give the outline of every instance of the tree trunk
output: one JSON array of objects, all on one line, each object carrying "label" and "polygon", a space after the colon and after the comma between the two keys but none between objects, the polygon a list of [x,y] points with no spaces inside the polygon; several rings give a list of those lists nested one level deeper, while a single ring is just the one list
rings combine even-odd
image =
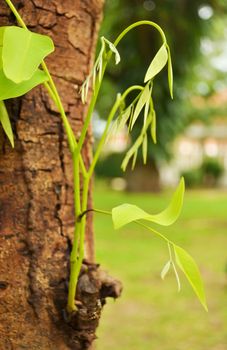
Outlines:
[{"label": "tree trunk", "polygon": [[160,181],[159,170],[157,165],[155,162],[151,162],[145,166],[139,162],[136,166],[134,170],[127,169],[126,173],[127,189],[130,192],[158,192],[161,190]]},{"label": "tree trunk", "polygon": [[[119,291],[112,281],[99,271],[94,262],[94,254],[91,218],[87,230],[87,258],[90,262],[85,264],[80,278],[78,296],[82,305],[77,314],[70,320],[64,319],[64,309],[67,299],[67,283],[69,272],[69,259],[74,219],[71,159],[60,118],[43,87],[38,87],[24,97],[7,102],[7,106],[13,125],[16,143],[13,151],[0,129],[0,310],[0,350],[16,349],[43,350],[90,349],[95,333],[104,299],[108,294],[115,296]],[[84,108],[79,99],[79,88],[84,78],[88,73],[93,57],[102,10],[103,0],[14,0],[15,4],[31,30],[52,36],[57,49],[46,62],[58,87],[64,106],[73,126],[74,131],[78,135],[82,127]],[[0,0],[0,25],[16,24],[4,1]],[[91,156],[91,135],[88,136],[83,155],[88,166]]]}]

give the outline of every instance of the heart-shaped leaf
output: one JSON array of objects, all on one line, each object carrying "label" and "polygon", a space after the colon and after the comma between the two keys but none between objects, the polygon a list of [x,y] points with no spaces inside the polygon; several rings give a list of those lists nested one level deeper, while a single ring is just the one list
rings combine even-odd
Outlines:
[{"label": "heart-shaped leaf", "polygon": [[2,56],[3,62],[3,67],[4,73],[8,79],[12,80],[15,83],[19,83],[30,79],[34,74],[37,70],[43,59],[49,54],[54,51],[54,45],[52,41],[48,36],[35,33],[25,29],[14,26],[6,27],[4,31]]},{"label": "heart-shaped leaf", "polygon": [[123,204],[112,209],[112,218],[115,230],[122,227],[131,222],[139,220],[145,220],[165,226],[169,226],[175,222],[179,216],[182,208],[185,187],[183,177],[181,180],[176,190],[168,207],[164,210],[158,214],[151,215],[146,212],[140,208],[134,205],[130,204]]},{"label": "heart-shaped leaf", "polygon": [[0,100],[5,100],[10,98],[14,98],[23,95],[29,91],[36,86],[48,80],[48,77],[45,72],[42,71],[38,69],[35,73],[30,80],[25,81],[19,84],[14,83],[13,81],[8,79],[3,72],[3,70],[0,70]]},{"label": "heart-shaped leaf", "polygon": [[152,79],[163,69],[167,62],[168,58],[168,54],[165,43],[163,44],[155,56],[150,65],[146,73],[144,81],[145,83],[150,80]]},{"label": "heart-shaped leaf", "polygon": [[198,267],[194,260],[185,250],[180,247],[176,245],[174,245],[174,249],[176,257],[176,262],[179,267],[185,275],[192,287],[198,298],[205,309],[207,311],[208,311],[203,283],[202,280]]},{"label": "heart-shaped leaf", "polygon": [[0,101],[0,121],[2,125],[3,129],[5,132],[12,146],[13,148],[14,146],[14,138],[10,121],[7,110],[3,101]]}]

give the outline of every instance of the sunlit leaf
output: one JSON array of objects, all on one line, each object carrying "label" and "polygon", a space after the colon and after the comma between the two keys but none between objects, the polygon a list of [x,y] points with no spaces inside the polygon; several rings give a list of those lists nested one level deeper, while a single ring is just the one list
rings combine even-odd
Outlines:
[{"label": "sunlit leaf", "polygon": [[25,81],[19,84],[17,84],[10,80],[4,75],[3,70],[0,70],[0,100],[5,100],[10,98],[14,98],[25,94],[25,93],[29,91],[36,86],[48,80],[48,78],[46,74],[42,71],[41,70],[37,70],[30,80]]},{"label": "sunlit leaf", "polygon": [[138,151],[138,150],[141,145],[143,141],[143,136],[141,135],[139,135],[135,142],[132,146],[127,152],[122,162],[122,163],[121,167],[123,171],[125,171],[129,162],[132,157],[134,157],[136,151],[137,153]]},{"label": "sunlit leaf", "polygon": [[144,113],[144,120],[143,124],[146,125],[147,118],[149,113],[150,101],[150,99],[148,99],[145,104]]},{"label": "sunlit leaf", "polygon": [[163,281],[168,272],[171,266],[171,261],[168,261],[164,266],[161,272],[161,277]]},{"label": "sunlit leaf", "polygon": [[137,158],[138,152],[137,150],[136,150],[133,156],[132,165],[132,170],[134,170]]},{"label": "sunlit leaf", "polygon": [[147,134],[145,134],[142,145],[142,150],[143,160],[144,164],[146,164],[147,158],[147,146],[148,148]]},{"label": "sunlit leaf", "polygon": [[130,128],[132,129],[140,113],[144,106],[145,106],[146,102],[150,100],[150,86],[148,83],[143,90],[137,103],[135,109],[131,123]]},{"label": "sunlit leaf", "polygon": [[14,146],[14,138],[10,121],[7,110],[3,101],[0,101],[0,121],[2,125],[3,129],[5,132],[12,146],[13,148]]},{"label": "sunlit leaf", "polygon": [[0,26],[0,46],[3,46],[3,42],[4,32],[7,27],[6,26],[2,26],[1,28]]},{"label": "sunlit leaf", "polygon": [[202,280],[198,267],[194,260],[185,250],[180,247],[176,245],[174,245],[174,249],[176,257],[176,262],[179,267],[185,275],[192,287],[198,298],[205,309],[207,311],[208,311],[203,283]]},{"label": "sunlit leaf", "polygon": [[152,139],[155,145],[157,143],[156,134],[156,113],[153,109],[152,121],[151,126],[151,133]]},{"label": "sunlit leaf", "polygon": [[181,288],[181,285],[179,276],[175,265],[173,261],[172,260],[172,264],[175,276],[176,279],[178,292],[180,292]]},{"label": "sunlit leaf", "polygon": [[5,74],[7,78],[18,84],[19,83],[31,79],[34,74],[37,70],[43,59],[49,54],[54,51],[54,45],[52,41],[48,36],[35,33],[25,29],[18,27],[14,26],[10,26],[5,28],[3,40],[3,49],[2,53],[4,74]]},{"label": "sunlit leaf", "polygon": [[2,63],[3,65],[2,60],[2,51],[3,41],[4,31],[6,27],[0,27],[0,69],[2,69]]},{"label": "sunlit leaf", "polygon": [[170,95],[172,99],[173,97],[173,72],[172,65],[171,54],[169,46],[167,46],[168,58],[168,80]]},{"label": "sunlit leaf", "polygon": [[144,81],[145,83],[152,79],[163,69],[167,62],[168,58],[168,54],[165,43],[163,44],[155,56],[150,65],[146,73]]},{"label": "sunlit leaf", "polygon": [[1,70],[3,65],[2,58],[2,48],[0,45],[0,70]]},{"label": "sunlit leaf", "polygon": [[185,187],[183,178],[181,178],[180,182],[176,190],[168,207],[164,210],[158,214],[149,214],[140,208],[134,205],[130,204],[123,204],[112,209],[112,219],[114,224],[115,230],[127,224],[137,220],[145,220],[159,224],[159,225],[168,226],[172,224],[176,221],[180,214],[182,207],[183,203],[184,191]]},{"label": "sunlit leaf", "polygon": [[119,125],[118,129],[121,130],[127,123],[130,117],[132,109],[132,105],[129,105],[126,109],[122,114],[120,118]]}]

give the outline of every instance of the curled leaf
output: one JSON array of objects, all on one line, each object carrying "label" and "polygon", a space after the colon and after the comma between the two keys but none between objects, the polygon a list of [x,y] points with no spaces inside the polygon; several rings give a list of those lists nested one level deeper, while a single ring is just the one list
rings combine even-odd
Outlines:
[{"label": "curled leaf", "polygon": [[159,225],[168,226],[172,224],[176,221],[180,214],[182,207],[183,203],[184,191],[185,187],[183,177],[181,180],[176,190],[168,207],[160,213],[152,215],[153,214],[149,214],[140,208],[134,205],[130,204],[123,204],[112,209],[112,218],[115,230],[122,227],[129,223],[139,220],[145,220],[159,224]]},{"label": "curled leaf", "polygon": [[116,65],[120,62],[121,58],[120,59],[120,55],[117,49],[114,44],[104,37],[103,38],[103,39],[107,44],[108,45],[110,50],[114,53],[115,57],[115,61]]}]

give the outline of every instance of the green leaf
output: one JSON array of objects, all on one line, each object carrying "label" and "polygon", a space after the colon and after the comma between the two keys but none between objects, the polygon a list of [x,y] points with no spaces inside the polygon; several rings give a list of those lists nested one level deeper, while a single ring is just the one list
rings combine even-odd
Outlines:
[{"label": "green leaf", "polygon": [[176,245],[174,245],[174,249],[176,257],[176,262],[179,267],[185,275],[192,287],[198,298],[205,309],[207,311],[208,311],[203,283],[202,280],[198,267],[194,260],[185,250],[180,247]]},{"label": "green leaf", "polygon": [[122,130],[123,127],[127,126],[127,121],[129,120],[132,110],[132,105],[129,105],[118,118],[119,119],[118,130]]},{"label": "green leaf", "polygon": [[130,126],[131,131],[140,113],[144,106],[145,106],[146,102],[150,100],[150,84],[148,83],[144,88],[138,101],[134,112]]},{"label": "green leaf", "polygon": [[176,280],[178,289],[178,291],[179,293],[181,289],[181,285],[179,276],[175,265],[173,261],[172,260],[172,264]]},{"label": "green leaf", "polygon": [[157,143],[156,134],[156,113],[154,109],[153,112],[153,113],[151,125],[151,136],[154,143],[155,144]]},{"label": "green leaf", "polygon": [[120,62],[121,58],[120,59],[120,55],[117,49],[114,44],[109,41],[109,40],[104,37],[101,38],[106,42],[109,47],[110,50],[114,53],[115,57],[115,61],[116,65]]},{"label": "green leaf", "polygon": [[138,152],[138,150],[136,150],[133,156],[132,165],[131,169],[134,170],[136,163]]},{"label": "green leaf", "polygon": [[1,28],[0,26],[0,46],[3,46],[3,41],[4,33],[6,26],[2,26]]},{"label": "green leaf", "polygon": [[28,80],[19,84],[17,84],[10,80],[4,75],[3,70],[0,70],[0,100],[5,100],[10,98],[14,98],[25,94],[25,93],[29,91],[36,86],[46,81],[48,81],[48,77],[45,72],[41,71],[42,70],[37,70],[30,80]]},{"label": "green leaf", "polygon": [[5,74],[7,78],[11,80],[15,83],[19,83],[30,79],[34,74],[37,70],[43,59],[49,54],[54,51],[54,46],[53,41],[49,37],[45,35],[41,35],[19,27],[12,26],[10,27],[6,27],[4,32],[2,57],[3,59],[3,69]]},{"label": "green leaf", "polygon": [[3,66],[2,57],[2,48],[0,45],[0,70],[1,70]]},{"label": "green leaf", "polygon": [[147,134],[145,134],[142,145],[142,150],[143,160],[144,164],[146,164],[147,158],[147,149],[148,143],[147,138]]},{"label": "green leaf", "polygon": [[170,95],[173,100],[173,72],[172,65],[171,54],[169,46],[167,46],[168,58],[168,80]]},{"label": "green leaf", "polygon": [[3,101],[0,101],[0,121],[5,132],[13,148],[14,148],[14,138],[10,121],[7,110]]},{"label": "green leaf", "polygon": [[0,68],[1,70],[3,65],[2,60],[2,51],[3,41],[4,31],[6,27],[0,27]]},{"label": "green leaf", "polygon": [[168,54],[165,43],[163,44],[155,56],[150,65],[146,73],[144,81],[145,83],[150,80],[152,79],[163,69],[167,62],[168,58]]},{"label": "green leaf", "polygon": [[171,266],[171,261],[168,261],[164,266],[161,272],[161,277],[163,281],[168,272]]},{"label": "green leaf", "polygon": [[145,220],[165,226],[169,226],[175,222],[179,216],[182,208],[183,203],[184,191],[185,187],[183,177],[181,180],[176,190],[168,207],[164,210],[158,214],[152,215],[149,214],[140,208],[134,205],[128,204],[123,204],[112,209],[112,218],[115,230],[117,229],[137,220]]}]

